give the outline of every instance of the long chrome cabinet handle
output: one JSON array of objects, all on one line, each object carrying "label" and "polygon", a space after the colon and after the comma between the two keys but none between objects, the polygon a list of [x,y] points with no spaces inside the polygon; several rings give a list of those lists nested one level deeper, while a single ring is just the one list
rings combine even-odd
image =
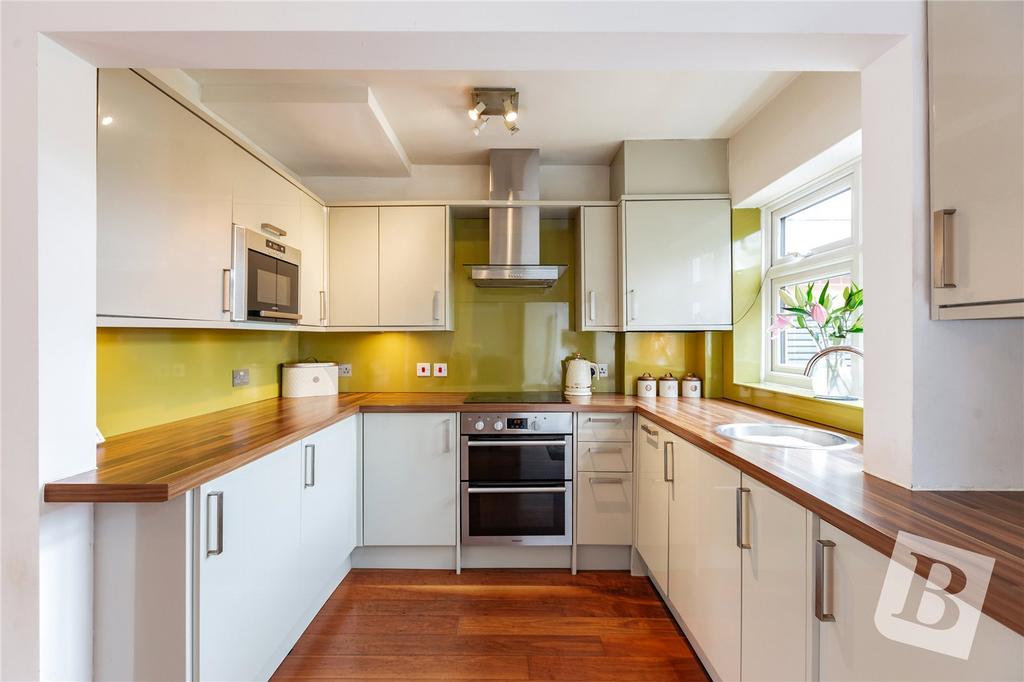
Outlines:
[{"label": "long chrome cabinet handle", "polygon": [[322,325],[327,320],[326,303],[326,291],[319,291],[320,299],[320,321]]},{"label": "long chrome cabinet handle", "polygon": [[281,237],[287,236],[288,232],[282,228],[280,228],[272,224],[268,223],[261,223],[261,230]]},{"label": "long chrome cabinet handle", "polygon": [[588,294],[588,305],[589,321],[596,321],[596,293],[591,289]]},{"label": "long chrome cabinet handle", "polygon": [[[221,555],[224,549],[223,528],[223,512],[224,508],[223,495],[222,491],[207,493],[207,548],[206,557]],[[216,507],[216,520],[215,533],[217,541],[215,550],[210,548],[210,540],[209,525],[211,514],[210,508],[211,502],[215,498],[217,502]]]},{"label": "long chrome cabinet handle", "polygon": [[597,477],[589,479],[590,484],[619,484],[623,483],[623,478],[619,477]]},{"label": "long chrome cabinet handle", "polygon": [[440,291],[435,290],[433,294],[432,305],[432,318],[435,322],[440,320]]},{"label": "long chrome cabinet handle", "polygon": [[651,429],[645,425],[641,425],[641,429],[649,435],[656,437],[658,436],[659,432]]},{"label": "long chrome cabinet handle", "polygon": [[664,467],[663,478],[665,482],[674,482],[674,442],[670,440],[664,443],[663,452],[663,456],[664,460],[663,465]]},{"label": "long chrome cabinet handle", "polygon": [[511,441],[504,441],[495,440],[491,441],[467,441],[467,447],[488,447],[492,446],[511,447],[518,447],[530,445],[553,446],[564,446],[568,443],[564,440],[533,440]]},{"label": "long chrome cabinet handle", "polygon": [[818,620],[824,622],[834,622],[836,618],[833,612],[834,607],[833,600],[833,568],[835,544],[833,541],[820,539],[816,541],[815,554],[815,615]]},{"label": "long chrome cabinet handle", "polygon": [[231,312],[231,277],[232,271],[228,268],[224,268],[222,274],[222,312]]},{"label": "long chrome cabinet handle", "polygon": [[526,493],[563,493],[567,490],[565,486],[552,486],[550,487],[519,487],[467,488],[467,494],[483,494],[496,493],[503,494]]},{"label": "long chrome cabinet handle", "polygon": [[955,288],[956,284],[953,273],[954,265],[954,219],[955,209],[940,209],[933,212],[932,251],[932,275],[934,288]]},{"label": "long chrome cabinet handle", "polygon": [[622,417],[606,418],[602,418],[588,417],[587,421],[593,423],[622,423]]},{"label": "long chrome cabinet handle", "polygon": [[636,304],[635,289],[631,289],[628,293],[627,300],[628,315],[629,321],[636,321]]},{"label": "long chrome cabinet handle", "polygon": [[315,444],[306,444],[304,447],[305,452],[304,465],[304,487],[309,488],[314,487],[316,483],[316,453]]},{"label": "long chrome cabinet handle", "polygon": [[736,489],[736,545],[741,549],[750,549],[752,547],[748,529],[748,511],[749,507],[746,503],[746,499],[750,492],[750,488],[740,487]]}]

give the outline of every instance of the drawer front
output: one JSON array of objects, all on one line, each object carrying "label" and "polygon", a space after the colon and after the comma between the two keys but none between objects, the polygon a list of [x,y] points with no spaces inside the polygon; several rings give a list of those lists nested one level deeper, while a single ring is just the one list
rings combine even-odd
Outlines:
[{"label": "drawer front", "polygon": [[633,450],[632,443],[628,442],[621,443],[611,442],[580,442],[578,446],[578,470],[582,472],[587,471],[616,472],[632,472]]},{"label": "drawer front", "polygon": [[630,473],[585,472],[579,474],[577,496],[577,544],[626,545],[632,544],[632,524],[633,494],[632,477]]},{"label": "drawer front", "polygon": [[581,413],[578,418],[578,440],[587,441],[631,442],[633,434],[633,413]]}]

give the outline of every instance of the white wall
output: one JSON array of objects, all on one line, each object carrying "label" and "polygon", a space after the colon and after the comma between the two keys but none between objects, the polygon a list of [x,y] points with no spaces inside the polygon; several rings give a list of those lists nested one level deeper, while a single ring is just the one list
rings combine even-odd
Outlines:
[{"label": "white wall", "polygon": [[800,74],[740,128],[729,141],[729,174],[730,192],[736,207],[760,207],[852,159],[859,153],[859,131],[861,127],[860,92],[860,74],[853,72],[823,72]]}]

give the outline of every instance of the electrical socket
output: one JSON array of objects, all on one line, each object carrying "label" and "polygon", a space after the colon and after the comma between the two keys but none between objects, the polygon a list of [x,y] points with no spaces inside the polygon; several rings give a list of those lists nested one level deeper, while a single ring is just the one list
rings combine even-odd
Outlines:
[{"label": "electrical socket", "polygon": [[598,363],[598,375],[597,373],[598,378],[607,378],[609,375],[609,369],[607,363]]},{"label": "electrical socket", "polygon": [[338,371],[339,377],[353,377],[353,369],[351,363],[340,363],[338,366]]},{"label": "electrical socket", "polygon": [[416,377],[431,377],[431,363],[416,363]]},{"label": "electrical socket", "polygon": [[433,363],[433,376],[438,377],[447,377],[448,373],[447,363]]},{"label": "electrical socket", "polygon": [[232,387],[248,386],[250,377],[248,368],[244,369],[236,369],[232,370]]}]

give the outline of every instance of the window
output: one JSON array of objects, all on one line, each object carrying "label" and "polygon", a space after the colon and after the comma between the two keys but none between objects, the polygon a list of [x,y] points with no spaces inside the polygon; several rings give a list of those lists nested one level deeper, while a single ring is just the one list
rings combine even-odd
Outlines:
[{"label": "window", "polygon": [[[861,250],[859,220],[860,190],[858,161],[841,168],[762,209],[764,243],[770,245],[765,254],[766,282],[763,292],[764,327],[768,328],[779,314],[797,320],[786,308],[805,303],[809,294],[814,302],[842,300],[843,292],[855,283],[860,287]],[[786,384],[809,388],[811,383],[803,374],[807,361],[829,340],[813,322],[804,327],[790,326],[779,331],[773,336],[765,335],[762,378],[765,382]],[[860,334],[850,334],[848,343],[861,346]]]}]

